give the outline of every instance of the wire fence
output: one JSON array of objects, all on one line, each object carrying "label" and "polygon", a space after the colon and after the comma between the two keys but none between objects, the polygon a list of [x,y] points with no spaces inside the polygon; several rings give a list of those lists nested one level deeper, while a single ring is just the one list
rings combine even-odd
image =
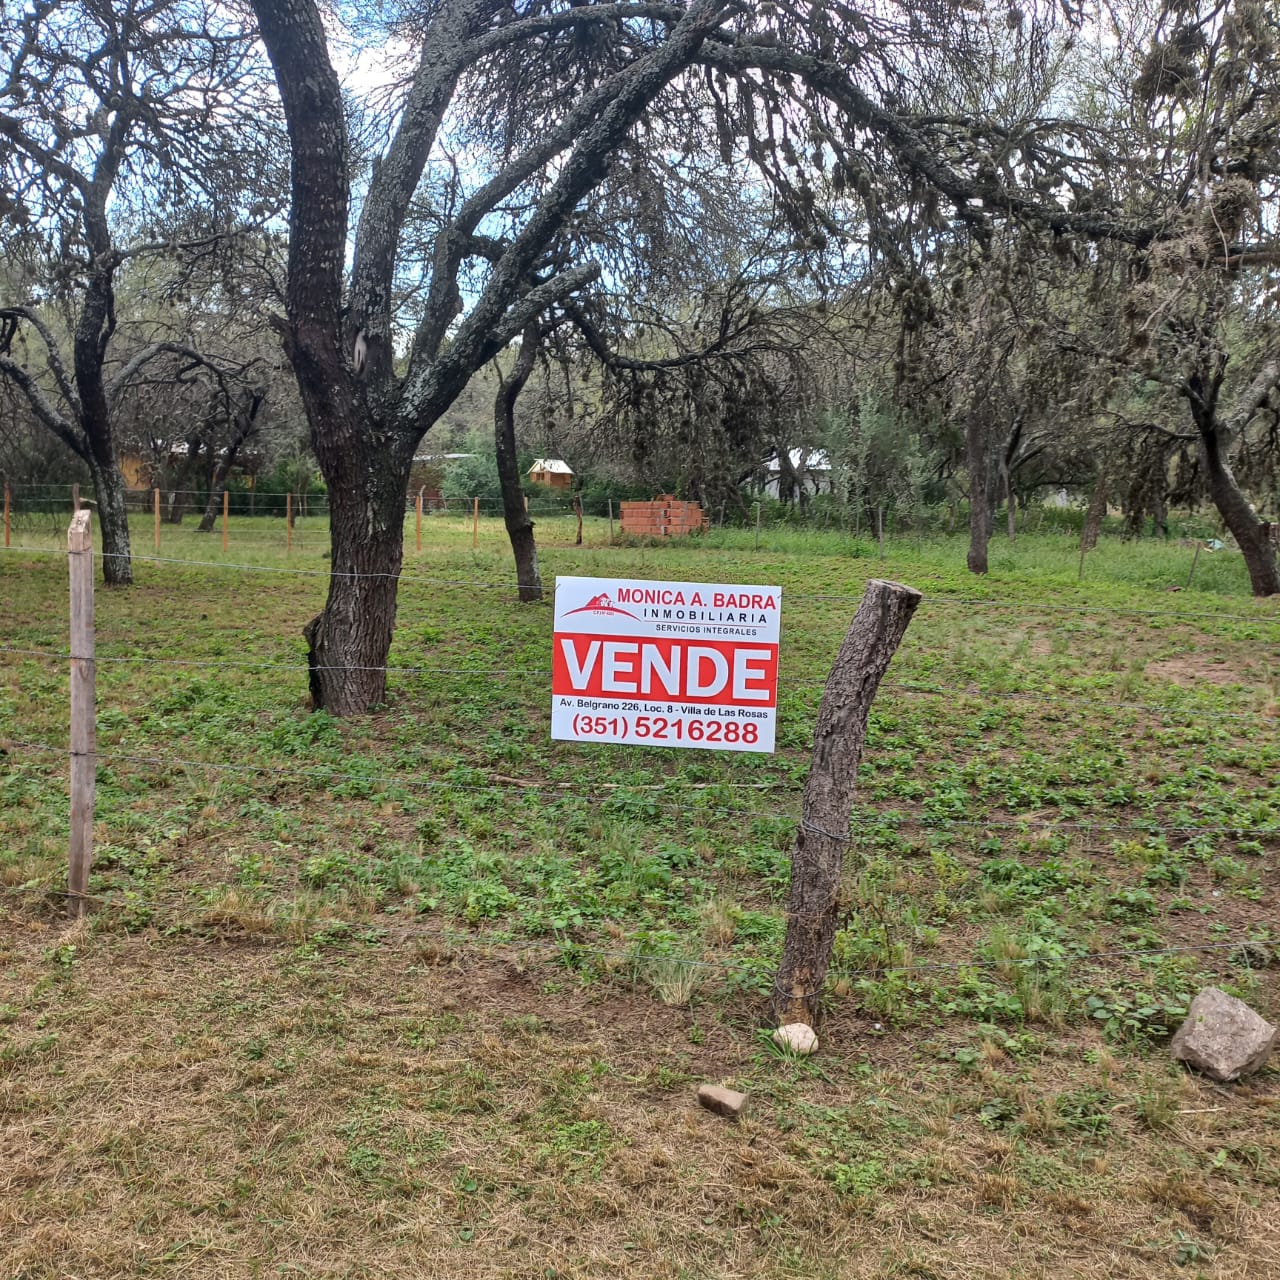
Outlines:
[{"label": "wire fence", "polygon": [[[417,791],[527,799],[546,804],[606,805],[621,798],[643,797],[647,807],[687,816],[692,796],[713,807],[732,812],[744,796],[787,797],[798,808],[799,792],[796,780],[779,778],[761,782],[671,780],[651,783],[598,783],[589,789],[575,783],[505,777],[487,782],[379,771],[372,773],[328,767],[294,767],[200,759],[172,754],[152,755],[110,750],[92,753],[101,768],[137,767],[169,776],[181,769],[269,782],[319,785],[352,784],[381,797]],[[860,803],[853,819],[859,834],[845,836],[823,832],[849,844],[896,830],[944,833],[955,830],[1097,834],[1138,832],[1157,839],[1190,839],[1207,836],[1270,840],[1280,837],[1280,825],[1256,822],[1248,816],[1235,823],[1170,823],[1151,818],[1126,820],[1039,816],[1009,812],[998,816],[972,817],[945,811],[913,817],[896,808]],[[0,737],[4,749],[64,759],[69,751],[67,745]],[[780,810],[775,800],[757,814],[799,820],[799,815]]]},{"label": "wire fence", "polygon": [[[469,768],[440,775],[395,771],[203,758],[174,741],[163,749],[128,747],[108,730],[101,749],[89,753],[99,768],[120,773],[145,772],[166,786],[176,773],[203,774],[273,787],[293,786],[326,793],[347,784],[369,799],[413,792],[525,800],[541,807],[570,805],[589,810],[642,801],[646,813],[659,811],[687,830],[711,814],[799,822],[799,757],[779,761],[786,773],[748,782],[731,775],[699,782],[683,777],[646,782],[513,777]],[[926,802],[907,814],[887,803],[859,803],[849,834],[826,833],[852,847],[881,848],[900,833],[919,833],[926,846],[937,837],[968,833],[975,842],[994,832],[1026,837],[1071,835],[1078,847],[1092,840],[1138,836],[1174,844],[1213,839],[1271,845],[1280,840],[1280,825],[1250,813],[1229,821],[1180,820],[1178,814],[1094,818],[1067,804],[1060,815],[995,808],[983,815]],[[442,927],[319,915],[308,918],[308,930],[358,933],[379,941],[429,941],[463,953],[573,955],[624,964],[636,964],[646,942],[638,936],[619,948],[569,936],[552,943],[510,938],[489,944]],[[1070,690],[1059,692],[896,680],[881,687],[910,697],[962,699],[999,706],[1042,706],[1086,717],[1122,712],[1154,718],[1160,724],[1198,722],[1206,712],[1201,706],[1092,697]],[[1012,609],[1049,615],[1089,612],[1117,617],[1168,618],[1202,623],[1230,621],[1280,628],[1280,615],[1260,609],[1257,615],[934,595],[925,604],[982,611]],[[304,675],[306,660],[194,658],[108,650],[95,656],[95,663],[125,671],[140,667],[175,671],[187,668]],[[550,668],[477,664],[390,664],[368,668],[398,678],[546,682]],[[172,911],[175,926],[199,913],[201,888],[193,886],[170,900],[150,893],[143,904],[136,893],[98,893],[76,897],[124,917]],[[1111,959],[1232,952],[1251,940],[1243,931],[1229,941],[1127,949],[1076,950],[1070,961],[1085,964]],[[199,567],[315,579],[330,577],[330,571],[241,561],[195,560],[169,556],[134,556],[135,561],[160,567]],[[841,976],[878,978],[964,971],[1008,964],[975,954],[961,960],[841,969]],[[68,754],[66,743],[0,734],[0,753],[24,757],[51,779]],[[513,581],[403,573],[401,581],[484,591],[512,591]],[[7,658],[69,664],[67,649],[3,644],[0,653]],[[760,963],[685,958],[691,969],[760,976]],[[786,600],[845,606],[858,603],[860,596],[830,591],[784,592]],[[1280,718],[1271,711],[1224,711],[1214,708],[1211,715],[1243,726],[1276,724]],[[806,699],[824,686],[822,680],[783,680],[780,691]],[[62,893],[44,886],[1,889],[4,896],[28,900]],[[17,554],[66,556],[66,551],[21,546],[8,549]],[[139,736],[133,727],[124,737],[135,743]]]},{"label": "wire fence", "polygon": [[[710,958],[648,951],[645,938],[636,937],[628,947],[606,946],[566,936],[553,940],[509,936],[490,940],[439,925],[363,921],[341,916],[309,914],[296,921],[281,919],[275,928],[255,927],[252,905],[243,903],[233,912],[207,893],[203,901],[190,895],[152,898],[145,905],[146,927],[188,930],[201,925],[228,928],[266,943],[295,947],[298,924],[307,937],[351,937],[367,943],[426,943],[439,950],[436,960],[540,957],[579,966],[586,958],[633,967],[632,980],[646,962],[660,961],[688,970],[761,979],[770,962],[766,957],[751,964],[725,957]],[[1245,930],[1227,940],[1181,943],[1168,946],[1096,949],[1074,948],[1054,957],[999,958],[972,952],[963,959],[837,967],[833,979],[877,979],[999,971],[1043,971],[1051,968],[1074,969],[1104,961],[1127,960],[1143,963],[1171,956],[1228,956],[1245,969],[1266,969],[1271,963],[1270,949]],[[143,907],[135,896],[102,893],[82,895],[83,900],[126,921],[137,920]],[[72,896],[65,891],[25,886],[0,887],[0,899],[45,901]]]},{"label": "wire fence", "polygon": [[[143,653],[116,655],[97,652],[95,662],[108,665],[222,669],[250,672],[284,671],[301,676],[312,670],[376,672],[395,676],[462,677],[519,682],[550,679],[553,671],[545,667],[502,668],[483,665],[455,666],[400,664],[376,665],[335,665],[313,664],[301,657],[291,662],[254,659],[193,659],[155,656]],[[1148,714],[1165,720],[1194,720],[1205,714],[1202,706],[1089,698],[1073,693],[1048,694],[1016,689],[993,689],[970,685],[933,685],[907,681],[881,681],[881,688],[910,695],[999,703],[1009,701],[1069,709],[1082,713],[1123,711]],[[66,663],[71,652],[0,645],[0,653]],[[1234,712],[1213,709],[1215,719],[1252,723],[1280,722],[1280,715],[1266,711]],[[822,680],[793,680],[779,677],[779,692],[819,690],[825,686]]]},{"label": "wire fence", "polygon": [[[1016,610],[1027,615],[1082,614],[1104,616],[1124,616],[1233,624],[1257,624],[1280,631],[1280,609],[1272,598],[1252,602],[1256,612],[1205,610],[1151,609],[1098,601],[1068,605],[1036,598],[998,598],[929,593],[920,608],[947,607],[977,610]],[[134,564],[168,565],[308,578],[393,579],[399,582],[500,592],[519,592],[521,585],[515,577],[444,577],[402,569],[396,572],[335,571],[330,568],[305,569],[285,564],[267,564],[236,560],[154,555],[133,551],[127,556]],[[783,594],[788,602],[799,600],[857,606],[862,595],[828,591],[808,592],[786,589]],[[3,549],[11,554],[62,558],[67,554],[63,548],[17,544]],[[631,566],[636,581],[651,580],[642,566]],[[546,599],[554,598],[555,582],[541,586]],[[110,553],[95,552],[95,559],[124,558]],[[60,517],[59,535],[65,537],[65,519]]]}]

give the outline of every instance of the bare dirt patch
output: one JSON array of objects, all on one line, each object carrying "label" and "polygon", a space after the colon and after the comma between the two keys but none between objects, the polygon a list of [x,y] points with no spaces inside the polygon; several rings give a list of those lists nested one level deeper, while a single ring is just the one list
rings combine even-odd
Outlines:
[{"label": "bare dirt patch", "polygon": [[1238,685],[1247,685],[1253,682],[1253,673],[1237,663],[1225,662],[1209,656],[1194,654],[1187,654],[1146,664],[1144,674],[1149,678],[1164,680],[1182,687],[1193,687],[1198,684],[1209,683],[1225,686]]}]

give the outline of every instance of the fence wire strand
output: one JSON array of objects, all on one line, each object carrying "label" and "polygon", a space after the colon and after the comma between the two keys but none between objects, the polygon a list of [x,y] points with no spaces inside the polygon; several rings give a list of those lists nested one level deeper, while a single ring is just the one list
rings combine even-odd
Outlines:
[{"label": "fence wire strand", "polygon": [[[554,941],[511,938],[484,943],[473,936],[437,928],[332,917],[312,917],[301,922],[312,935],[347,936],[360,941],[430,942],[457,953],[489,957],[534,954],[563,959],[589,956],[635,965],[665,961],[685,968],[762,977],[762,966],[775,963],[771,957],[752,965],[726,959],[711,960],[644,950],[641,938],[629,949],[605,947],[567,937]],[[155,927],[157,910],[163,922],[192,928],[192,914],[217,911],[219,905],[214,899],[203,903],[171,896],[142,900],[109,894],[78,894],[50,887],[11,886],[0,889],[0,899],[72,899],[129,915],[148,914],[147,927]],[[1047,968],[1050,962],[1036,957],[1013,961],[973,955],[963,960],[833,969],[832,978],[865,978],[934,973],[958,973],[1005,968],[1030,971]],[[1068,952],[1057,959],[1072,966],[1101,960],[1126,959],[1141,961],[1172,955],[1231,953],[1257,941],[1243,934],[1231,941],[1180,944],[1157,948],[1122,948]],[[277,931],[241,928],[239,932],[282,945],[296,945]],[[213,920],[205,926],[213,930],[223,921]],[[788,996],[794,993],[775,984],[775,989]]]},{"label": "fence wire strand", "polygon": [[[927,593],[920,606],[941,605],[983,609],[1022,609],[1032,612],[1055,612],[1101,614],[1280,625],[1280,612],[1244,614],[1200,611],[1150,610],[1136,607],[1095,603],[1072,605],[1020,599],[999,599]],[[516,591],[521,588],[516,580],[454,579],[407,573],[375,573],[318,569],[312,570],[235,561],[212,561],[173,557],[95,552],[95,559],[119,558],[138,563],[166,564],[309,577],[337,577],[375,580],[393,578],[399,581],[428,583],[433,585],[478,588],[497,591]],[[859,604],[863,597],[859,594],[784,591],[783,598]],[[6,552],[58,556],[67,555],[64,549],[17,546],[2,549]],[[542,585],[545,596],[555,595],[555,583]],[[655,581],[659,579],[635,578],[636,581]]]},{"label": "fence wire strand", "polygon": [[[574,785],[512,779],[490,783],[455,782],[449,779],[380,774],[375,776],[332,769],[289,769],[267,765],[235,764],[175,757],[93,752],[102,767],[126,764],[162,770],[181,768],[290,782],[333,782],[358,784],[385,793],[396,789],[521,796],[557,803],[572,801],[603,803],[629,794],[656,795],[677,811],[688,802],[678,798],[685,792],[717,798],[716,792],[764,795],[785,791],[798,796],[799,783],[790,779],[758,783],[712,782],[600,783],[595,790],[583,790]],[[969,818],[938,814],[917,818],[902,816],[894,810],[870,810],[863,807],[855,815],[855,820],[882,822],[894,830],[946,832],[950,829],[1077,831],[1085,833],[1119,831],[1168,836],[1224,835],[1239,838],[1280,836],[1280,825],[1224,824],[1163,824],[1153,819],[1128,822],[1007,817],[987,819]],[[15,739],[0,740],[0,745],[39,754],[67,756],[68,747]],[[830,837],[851,844],[860,843],[860,837]]]}]

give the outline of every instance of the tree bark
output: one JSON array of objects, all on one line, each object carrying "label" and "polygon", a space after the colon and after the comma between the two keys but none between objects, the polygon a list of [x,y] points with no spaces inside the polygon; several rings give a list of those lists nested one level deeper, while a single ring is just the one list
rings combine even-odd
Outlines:
[{"label": "tree bark", "polygon": [[1225,358],[1211,374],[1193,373],[1185,389],[1200,440],[1210,495],[1226,526],[1238,544],[1245,562],[1253,595],[1261,597],[1280,593],[1280,566],[1268,523],[1260,519],[1236,481],[1228,456],[1231,442],[1280,379],[1280,362],[1272,362],[1261,371],[1224,420],[1217,413],[1218,396],[1225,367]]},{"label": "tree bark", "polygon": [[534,369],[539,339],[537,323],[526,327],[516,365],[510,376],[501,384],[495,399],[494,418],[497,470],[503,504],[505,526],[510,540],[516,568],[519,601],[524,604],[540,601],[543,595],[533,523],[526,510],[516,453],[514,423],[515,404]]},{"label": "tree bark", "polygon": [[252,433],[256,424],[256,418],[264,397],[261,392],[253,392],[247,409],[240,415],[235,432],[220,456],[210,475],[208,501],[197,530],[199,532],[211,532],[222,507],[222,495],[230,470],[234,465],[239,450]]},{"label": "tree bark", "polygon": [[104,583],[110,586],[127,586],[133,583],[131,552],[125,483],[114,457],[110,457],[105,465],[100,464],[96,449],[88,459],[94,486],[102,541],[103,573]]},{"label": "tree bark", "polygon": [[412,445],[402,439],[382,450],[377,464],[361,453],[332,460],[326,472],[330,487],[331,568],[328,594],[323,612],[303,628],[309,647],[309,678],[313,706],[338,716],[361,715],[386,701],[386,662],[394,630],[398,578],[402,565],[404,517],[413,452]]},{"label": "tree bark", "polygon": [[966,562],[970,573],[985,574],[988,570],[987,547],[990,533],[987,488],[987,469],[989,460],[983,416],[975,409],[970,413],[966,426],[966,458],[969,475],[970,539]]},{"label": "tree bark", "polygon": [[821,996],[838,924],[838,897],[858,767],[866,735],[869,712],[878,686],[923,595],[917,589],[896,583],[872,579],[836,658],[820,703],[810,773],[804,789],[802,820],[796,837],[787,905],[787,930],[774,989],[772,1011],[778,1023],[803,1022],[813,1026],[820,1010]]}]

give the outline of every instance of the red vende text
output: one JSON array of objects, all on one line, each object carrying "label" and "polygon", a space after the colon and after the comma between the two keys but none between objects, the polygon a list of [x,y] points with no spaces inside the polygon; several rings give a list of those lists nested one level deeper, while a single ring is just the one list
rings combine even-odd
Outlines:
[{"label": "red vende text", "polygon": [[649,700],[661,702],[682,701],[764,708],[775,704],[778,651],[777,645],[680,638],[625,638],[576,634],[556,634],[553,649],[553,695]]}]

